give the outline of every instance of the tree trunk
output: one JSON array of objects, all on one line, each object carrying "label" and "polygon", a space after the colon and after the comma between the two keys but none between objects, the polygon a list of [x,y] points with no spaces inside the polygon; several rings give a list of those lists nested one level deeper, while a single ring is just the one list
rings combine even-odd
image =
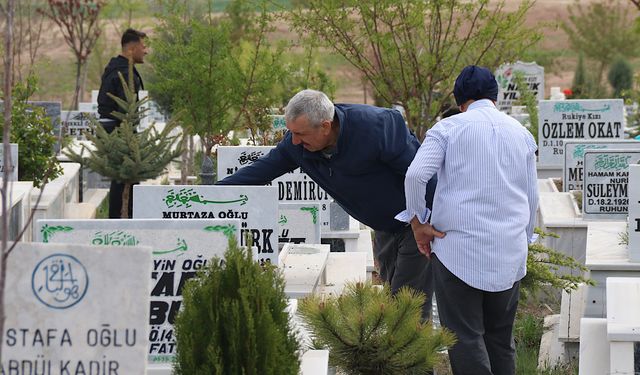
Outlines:
[{"label": "tree trunk", "polygon": [[188,174],[190,175],[194,175],[194,158],[195,150],[194,139],[193,135],[190,135],[189,138],[188,159]]},{"label": "tree trunk", "polygon": [[[3,156],[5,161],[10,160],[10,137],[12,106],[12,92],[13,84],[12,80],[13,66],[13,23],[14,9],[15,5],[14,0],[7,0],[7,5],[5,13],[6,18],[5,31],[5,37],[4,84],[4,116],[3,139]],[[9,217],[8,210],[8,186],[9,168],[5,168],[3,173],[2,188],[2,210],[1,225],[2,234],[0,260],[0,362],[2,357],[1,355],[4,332],[5,317],[5,310],[4,297],[6,278],[6,264],[8,233],[8,221]]]},{"label": "tree trunk", "polygon": [[187,137],[183,137],[183,151],[181,155],[181,161],[180,176],[181,174],[180,183],[182,185],[186,185],[187,183],[188,169],[189,164],[188,157],[188,151],[187,147],[188,141]]},{"label": "tree trunk", "polygon": [[128,212],[129,202],[131,198],[130,195],[131,183],[124,183],[124,187],[122,195],[121,217],[121,218],[126,219],[124,218],[129,218]]},{"label": "tree trunk", "polygon": [[[81,64],[80,84],[78,98],[78,102],[84,102],[85,100],[85,94],[86,80],[88,72],[88,62],[86,59],[82,65]],[[76,103],[76,110],[78,107],[78,103]]]},{"label": "tree trunk", "polygon": [[77,57],[76,66],[76,81],[75,86],[74,95],[70,108],[70,110],[77,110],[78,106],[79,99],[81,87],[82,66],[80,58]]}]

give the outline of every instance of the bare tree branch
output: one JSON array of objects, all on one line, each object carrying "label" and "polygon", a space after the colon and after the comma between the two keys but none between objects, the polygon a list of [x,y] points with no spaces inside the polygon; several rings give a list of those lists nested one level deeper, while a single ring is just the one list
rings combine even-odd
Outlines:
[{"label": "bare tree branch", "polygon": [[76,59],[76,82],[72,107],[77,107],[79,101],[83,98],[88,56],[90,55],[101,33],[101,29],[98,20],[101,10],[105,4],[105,0],[86,0],[82,2],[78,0],[47,0],[47,8],[40,9],[41,13],[56,23],[62,32],[65,41],[71,48]]}]

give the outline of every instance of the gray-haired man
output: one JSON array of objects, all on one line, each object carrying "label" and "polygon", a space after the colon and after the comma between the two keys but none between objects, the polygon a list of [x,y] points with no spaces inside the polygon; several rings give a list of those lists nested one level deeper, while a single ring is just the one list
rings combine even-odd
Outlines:
[{"label": "gray-haired man", "polygon": [[[226,185],[262,185],[299,167],[343,207],[351,216],[375,230],[374,253],[379,263],[381,276],[395,292],[402,286],[409,286],[426,294],[428,299],[423,310],[423,317],[429,317],[433,287],[429,260],[418,251],[410,226],[395,219],[394,215],[405,207],[404,182],[405,173],[420,145],[415,136],[409,131],[401,114],[395,110],[356,104],[333,104],[324,93],[313,90],[303,90],[295,95],[289,102],[284,113],[288,131],[283,140],[267,155],[218,183]],[[427,201],[430,208],[436,183],[435,176],[426,188]]]}]

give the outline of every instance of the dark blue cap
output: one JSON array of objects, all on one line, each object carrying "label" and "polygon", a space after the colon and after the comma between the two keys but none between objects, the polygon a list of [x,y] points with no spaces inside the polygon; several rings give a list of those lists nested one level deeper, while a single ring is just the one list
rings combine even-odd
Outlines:
[{"label": "dark blue cap", "polygon": [[497,100],[498,90],[498,85],[492,72],[485,68],[473,65],[471,65],[464,68],[456,79],[453,92],[458,107],[470,99],[476,100],[483,99]]}]

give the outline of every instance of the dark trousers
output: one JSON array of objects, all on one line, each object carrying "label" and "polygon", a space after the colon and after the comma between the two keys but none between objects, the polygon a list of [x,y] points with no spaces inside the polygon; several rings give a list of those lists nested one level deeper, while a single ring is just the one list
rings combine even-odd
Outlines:
[{"label": "dark trousers", "polygon": [[[121,218],[122,202],[122,194],[124,190],[124,184],[112,180],[109,193],[109,218],[113,218],[117,219]],[[131,218],[132,217],[133,197],[133,188],[134,184],[132,184],[130,190],[129,200],[128,205],[128,217]]]},{"label": "dark trousers", "polygon": [[512,331],[519,298],[519,281],[514,284],[512,288],[501,292],[487,292],[471,287],[454,275],[432,253],[432,258],[436,297],[441,324],[455,334],[457,341],[453,348],[448,351],[451,365],[454,375],[515,375],[515,348]]},{"label": "dark trousers", "polygon": [[392,293],[396,293],[402,286],[408,286],[425,294],[427,300],[423,306],[423,319],[428,320],[431,315],[431,311],[433,291],[433,280],[430,260],[419,252],[410,226],[407,226],[396,232],[375,231],[373,251],[378,261],[381,279],[390,285]]}]

